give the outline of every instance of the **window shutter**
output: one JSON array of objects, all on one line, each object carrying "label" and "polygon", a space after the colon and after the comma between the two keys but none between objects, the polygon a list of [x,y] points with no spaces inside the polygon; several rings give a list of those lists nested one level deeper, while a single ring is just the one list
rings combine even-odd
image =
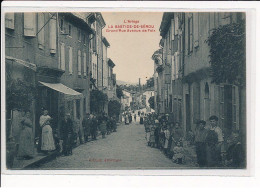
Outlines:
[{"label": "window shutter", "polygon": [[86,53],[84,53],[84,57],[83,61],[84,59],[83,65],[84,63],[83,70],[83,71],[85,77],[87,75],[86,71],[87,67],[85,66],[87,66],[86,59],[87,61],[86,57]]},{"label": "window shutter", "polygon": [[36,14],[34,13],[24,13],[24,36],[33,37],[37,36],[36,35]]},{"label": "window shutter", "polygon": [[174,19],[175,23],[175,35],[178,35],[179,21],[177,15],[175,15],[175,21]]},{"label": "window shutter", "polygon": [[40,49],[44,49],[44,37],[45,39],[44,35],[44,31],[46,29],[42,26],[44,26],[44,13],[38,13],[38,36],[37,34],[38,38],[38,45]]},{"label": "window shutter", "polygon": [[171,55],[172,63],[172,67],[171,65],[172,69],[171,67],[172,75],[172,80],[175,80],[175,68],[174,70],[175,56],[173,55]]},{"label": "window shutter", "polygon": [[186,30],[185,31],[185,55],[187,56],[189,53],[189,29],[188,31],[189,27],[189,19],[188,14],[185,14],[185,22],[186,20],[185,25],[185,29],[188,29]]},{"label": "window shutter", "polygon": [[5,27],[7,28],[15,30],[14,29],[14,13],[6,13],[5,18]]},{"label": "window shutter", "polygon": [[73,48],[71,47],[69,47],[69,73],[72,74],[73,72]]},{"label": "window shutter", "polygon": [[177,79],[177,73],[176,75],[177,71],[177,58],[176,53],[175,51],[174,58],[174,79]]},{"label": "window shutter", "polygon": [[50,17],[52,17],[49,22],[49,30],[50,34],[49,38],[50,44],[50,53],[54,54],[56,53],[57,41],[56,43],[57,34],[57,30],[56,32],[57,28],[56,23],[56,18],[54,15],[53,18],[50,14]]},{"label": "window shutter", "polygon": [[171,19],[171,32],[172,40],[174,40],[175,36],[174,38],[175,34],[175,29],[174,25],[175,27],[174,19]]},{"label": "window shutter", "polygon": [[63,43],[61,43],[61,52],[60,50],[61,56],[60,55],[61,62],[61,69],[64,70],[65,70],[65,44]]},{"label": "window shutter", "polygon": [[218,27],[219,25],[219,14],[221,14],[216,12],[214,13],[215,15],[215,19],[214,17],[215,21],[215,27]]},{"label": "window shutter", "polygon": [[176,52],[176,79],[178,79],[179,75],[179,52]]},{"label": "window shutter", "polygon": [[211,35],[212,31],[215,27],[215,18],[214,17],[215,13],[211,12],[210,14],[209,12],[209,28],[210,33]]},{"label": "window shutter", "polygon": [[193,19],[194,35],[194,48],[195,48],[199,46],[199,13],[194,13],[193,15]]},{"label": "window shutter", "polygon": [[189,30],[190,33],[189,35],[190,39],[190,43],[189,41],[190,47],[190,52],[192,52],[193,48],[193,14],[190,14],[190,24],[189,22],[190,28],[190,32]]},{"label": "window shutter", "polygon": [[81,75],[81,52],[82,51],[78,50],[78,75]]}]

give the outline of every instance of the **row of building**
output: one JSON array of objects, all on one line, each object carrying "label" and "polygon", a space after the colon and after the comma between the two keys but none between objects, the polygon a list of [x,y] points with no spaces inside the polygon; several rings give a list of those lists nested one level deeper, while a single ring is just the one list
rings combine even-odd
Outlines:
[{"label": "row of building", "polygon": [[213,30],[221,26],[232,24],[245,19],[245,13],[236,13],[218,12],[203,13],[199,12],[189,13],[168,13],[163,13],[160,29],[161,40],[159,44],[161,48],[153,53],[152,58],[154,62],[155,103],[155,109],[157,113],[167,113],[173,115],[174,122],[179,122],[183,127],[185,134],[195,129],[197,120],[201,119],[207,121],[210,115],[216,115],[219,119],[219,124],[223,131],[225,137],[227,137],[234,131],[239,132],[245,141],[246,133],[246,91],[245,86],[241,87],[235,83],[214,83],[212,77],[210,57],[210,48],[207,41]]},{"label": "row of building", "polygon": [[[107,50],[110,46],[109,41],[102,35],[102,30],[106,25],[101,13],[45,13],[6,13],[5,18],[5,51],[6,73],[6,86],[7,91],[11,91],[11,99],[18,99],[13,96],[19,96],[19,90],[15,90],[16,85],[9,83],[27,83],[22,85],[31,84],[35,90],[35,97],[29,107],[24,107],[32,112],[33,130],[36,138],[40,134],[39,118],[42,113],[42,107],[46,108],[53,119],[52,127],[55,129],[59,128],[61,118],[66,112],[70,112],[73,118],[80,123],[79,129],[82,130],[81,122],[86,113],[91,113],[90,104],[90,92],[97,89],[107,95],[109,101],[116,99],[116,75],[113,73],[114,63],[107,55]],[[11,138],[18,142],[19,138],[20,125],[19,120],[21,116],[21,107],[10,100],[7,92],[7,138]],[[107,101],[103,111],[107,112]],[[15,80],[20,80],[20,82],[15,82]],[[26,89],[20,91],[25,91]]]}]

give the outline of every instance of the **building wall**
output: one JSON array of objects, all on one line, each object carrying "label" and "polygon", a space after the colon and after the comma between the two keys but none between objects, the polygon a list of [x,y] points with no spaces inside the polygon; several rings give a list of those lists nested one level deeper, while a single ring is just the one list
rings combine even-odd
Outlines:
[{"label": "building wall", "polygon": [[[52,68],[57,68],[58,62],[57,46],[55,41],[52,45],[51,41],[56,39],[56,29],[51,28],[49,25],[56,26],[55,19],[50,19],[51,15],[48,13],[7,13],[5,20],[6,27],[5,34],[5,55],[10,56],[23,61],[26,63],[28,62],[34,64],[38,67],[45,66]],[[13,79],[21,79],[28,82],[32,83],[36,86],[38,86],[36,76],[36,72],[18,63],[6,60],[6,67],[7,73],[10,69],[10,74]],[[13,134],[12,134],[15,138],[16,143],[18,143],[19,138],[19,122],[21,118],[21,112],[17,110],[13,112]],[[37,102],[33,101],[31,107],[27,107],[31,110],[31,114],[33,123],[33,132],[36,137],[38,134],[38,120],[40,119],[36,115],[36,103]],[[42,28],[42,27],[48,20],[50,22]]]},{"label": "building wall", "polygon": [[[231,131],[240,128],[239,121],[239,95],[237,86],[232,85],[218,84],[220,85],[213,84],[211,79],[208,75],[192,81],[188,81],[183,86],[183,121],[184,129],[189,130],[194,130],[197,119],[202,119],[208,122],[209,116],[214,115],[218,116],[220,126],[223,130],[224,136],[228,137]],[[184,70],[184,77],[199,70],[210,67],[209,56],[209,47],[205,41],[211,33],[213,28],[233,22],[236,22],[239,14],[237,13],[195,13],[191,14],[185,14],[185,47]],[[192,28],[193,32],[192,37],[188,32],[188,25],[190,19],[193,25]],[[192,42],[188,43],[189,35],[191,38]],[[198,33],[196,36],[196,30]]]}]

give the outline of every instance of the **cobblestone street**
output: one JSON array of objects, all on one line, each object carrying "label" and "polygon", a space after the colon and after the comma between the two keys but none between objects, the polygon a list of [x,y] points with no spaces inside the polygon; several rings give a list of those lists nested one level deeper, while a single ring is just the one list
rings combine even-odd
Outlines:
[{"label": "cobblestone street", "polygon": [[147,146],[145,138],[145,133],[144,126],[134,122],[129,125],[122,124],[118,126],[117,132],[107,135],[105,139],[103,139],[99,136],[97,141],[92,141],[73,149],[73,155],[65,157],[59,157],[52,161],[41,166],[40,169],[108,169],[120,169],[129,168],[133,169],[148,168],[152,169],[153,168],[183,168],[185,165],[179,165],[174,163],[163,154],[160,150],[153,148]]}]

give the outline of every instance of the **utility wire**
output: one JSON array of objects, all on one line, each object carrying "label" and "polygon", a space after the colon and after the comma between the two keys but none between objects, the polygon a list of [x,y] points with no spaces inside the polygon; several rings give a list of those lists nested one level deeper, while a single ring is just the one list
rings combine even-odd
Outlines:
[{"label": "utility wire", "polygon": [[42,29],[46,26],[53,17],[55,14],[56,13],[52,14],[51,18],[49,18],[49,19],[43,26],[36,34],[36,37]]}]

